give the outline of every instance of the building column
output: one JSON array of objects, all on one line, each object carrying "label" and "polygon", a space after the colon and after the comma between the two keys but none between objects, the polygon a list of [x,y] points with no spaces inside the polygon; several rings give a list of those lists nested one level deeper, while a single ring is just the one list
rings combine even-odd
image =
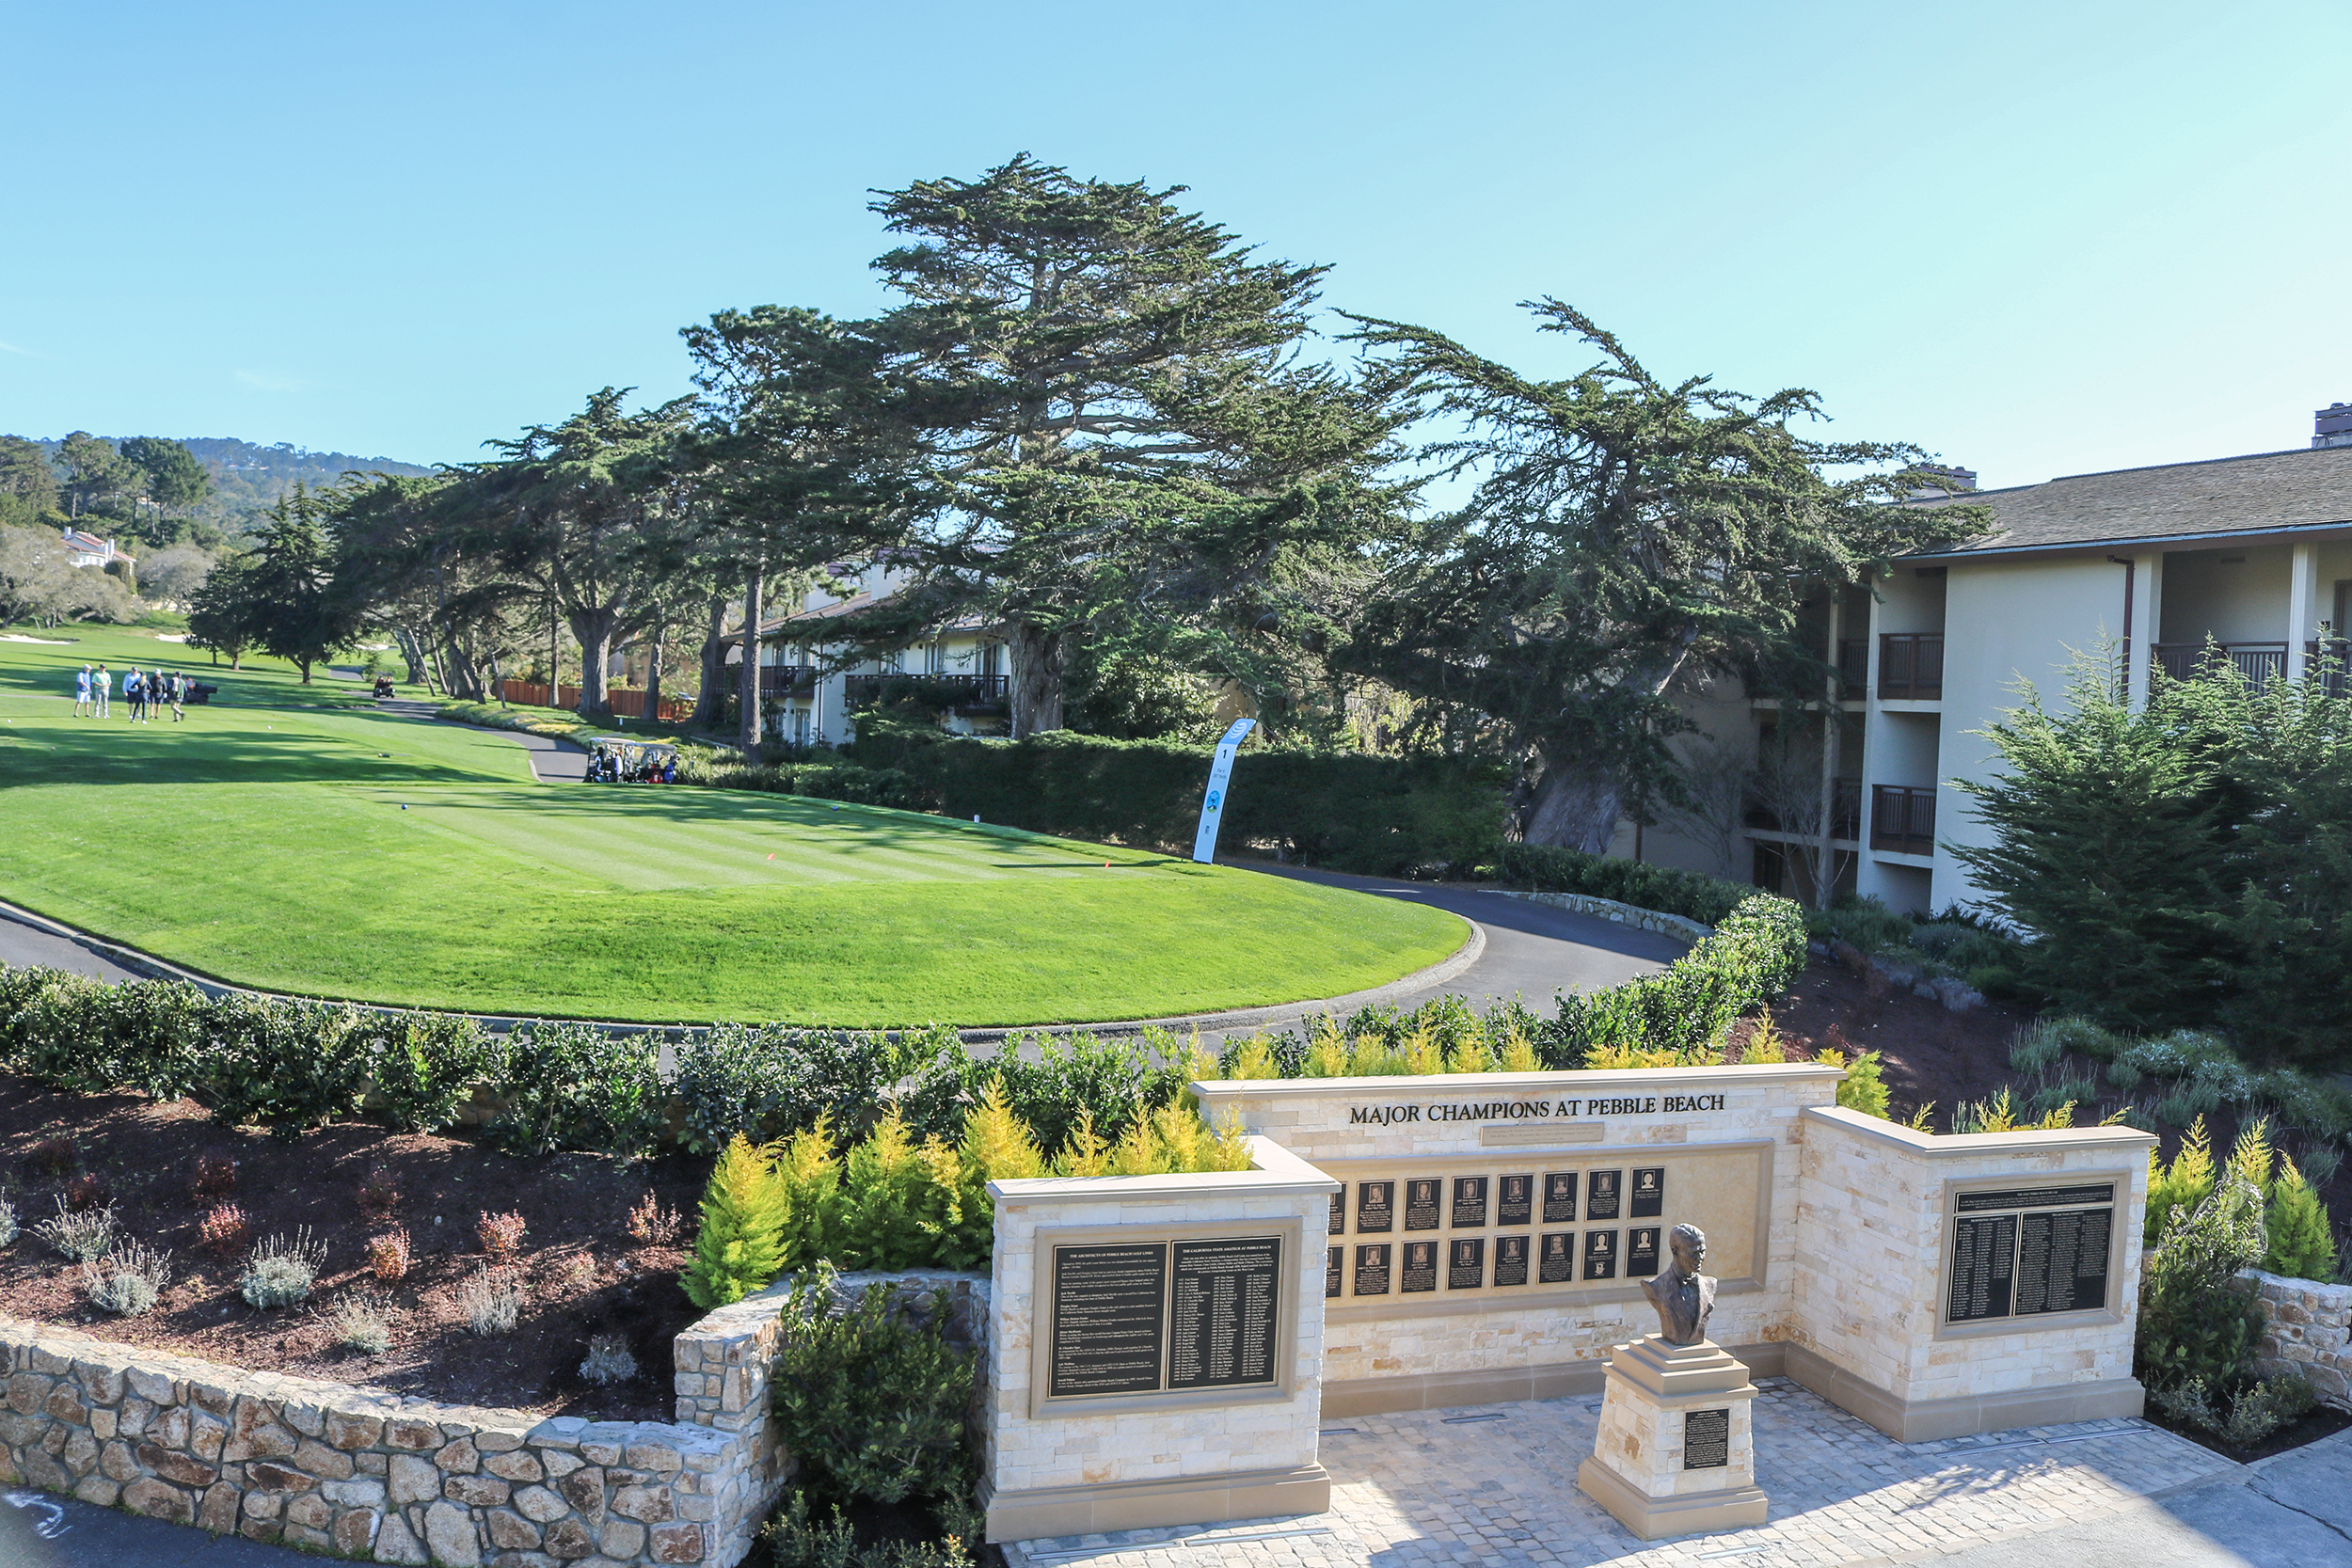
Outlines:
[{"label": "building column", "polygon": [[2130,558],[2135,579],[2132,612],[2124,628],[2128,657],[2125,677],[2126,704],[2135,712],[2144,708],[2149,696],[2151,673],[2155,660],[2154,649],[2161,630],[2162,554],[2158,553]]},{"label": "building column", "polygon": [[2306,641],[2317,636],[2317,575],[2316,546],[2307,542],[2294,546],[2291,570],[2285,669],[2288,681],[2303,680],[2307,670]]}]

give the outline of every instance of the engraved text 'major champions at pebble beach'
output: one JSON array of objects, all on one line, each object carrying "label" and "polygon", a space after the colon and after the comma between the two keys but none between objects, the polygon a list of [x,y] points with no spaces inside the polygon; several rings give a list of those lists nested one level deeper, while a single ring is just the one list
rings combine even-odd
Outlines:
[{"label": "engraved text 'major champions at pebble beach'", "polygon": [[1349,1108],[1350,1124],[1388,1126],[1401,1123],[1478,1121],[1661,1114],[1674,1115],[1725,1110],[1724,1094],[1705,1095],[1632,1096],[1549,1101],[1505,1101],[1418,1104],[1356,1105]]}]

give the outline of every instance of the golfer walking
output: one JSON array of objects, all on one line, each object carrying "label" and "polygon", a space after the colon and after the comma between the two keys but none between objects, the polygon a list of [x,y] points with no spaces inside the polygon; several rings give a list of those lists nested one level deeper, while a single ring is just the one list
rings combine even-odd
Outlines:
[{"label": "golfer walking", "polygon": [[75,717],[88,716],[91,706],[91,687],[92,677],[90,666],[86,663],[75,675]]},{"label": "golfer walking", "polygon": [[109,698],[113,677],[102,660],[96,667],[93,676],[92,691],[95,703],[95,716],[102,718],[109,717]]},{"label": "golfer walking", "polygon": [[175,722],[184,721],[183,705],[189,679],[183,673],[174,672],[168,677],[168,692]]}]

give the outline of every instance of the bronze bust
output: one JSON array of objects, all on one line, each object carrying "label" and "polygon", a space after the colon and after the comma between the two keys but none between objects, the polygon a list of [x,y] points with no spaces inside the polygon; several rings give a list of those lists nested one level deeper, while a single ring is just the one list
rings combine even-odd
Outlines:
[{"label": "bronze bust", "polygon": [[1644,1283],[1644,1291],[1661,1316],[1660,1338],[1670,1346],[1684,1347],[1704,1343],[1715,1298],[1717,1280],[1698,1273],[1706,1255],[1706,1237],[1695,1226],[1677,1225],[1670,1234],[1671,1263],[1658,1275]]}]

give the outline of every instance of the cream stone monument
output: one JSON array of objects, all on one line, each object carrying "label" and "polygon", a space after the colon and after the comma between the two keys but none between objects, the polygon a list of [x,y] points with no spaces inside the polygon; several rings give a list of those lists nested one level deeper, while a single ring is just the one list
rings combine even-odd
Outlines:
[{"label": "cream stone monument", "polygon": [[1751,1403],[1756,1393],[1746,1365],[1707,1338],[1718,1281],[1700,1273],[1708,1243],[1701,1229],[1684,1223],[1670,1232],[1671,1262],[1642,1288],[1661,1318],[1659,1333],[1613,1348],[1606,1369],[1604,1403],[1594,1454],[1580,1466],[1579,1486],[1636,1535],[1645,1540],[1759,1525],[1767,1518],[1767,1496],[1755,1485]]}]

